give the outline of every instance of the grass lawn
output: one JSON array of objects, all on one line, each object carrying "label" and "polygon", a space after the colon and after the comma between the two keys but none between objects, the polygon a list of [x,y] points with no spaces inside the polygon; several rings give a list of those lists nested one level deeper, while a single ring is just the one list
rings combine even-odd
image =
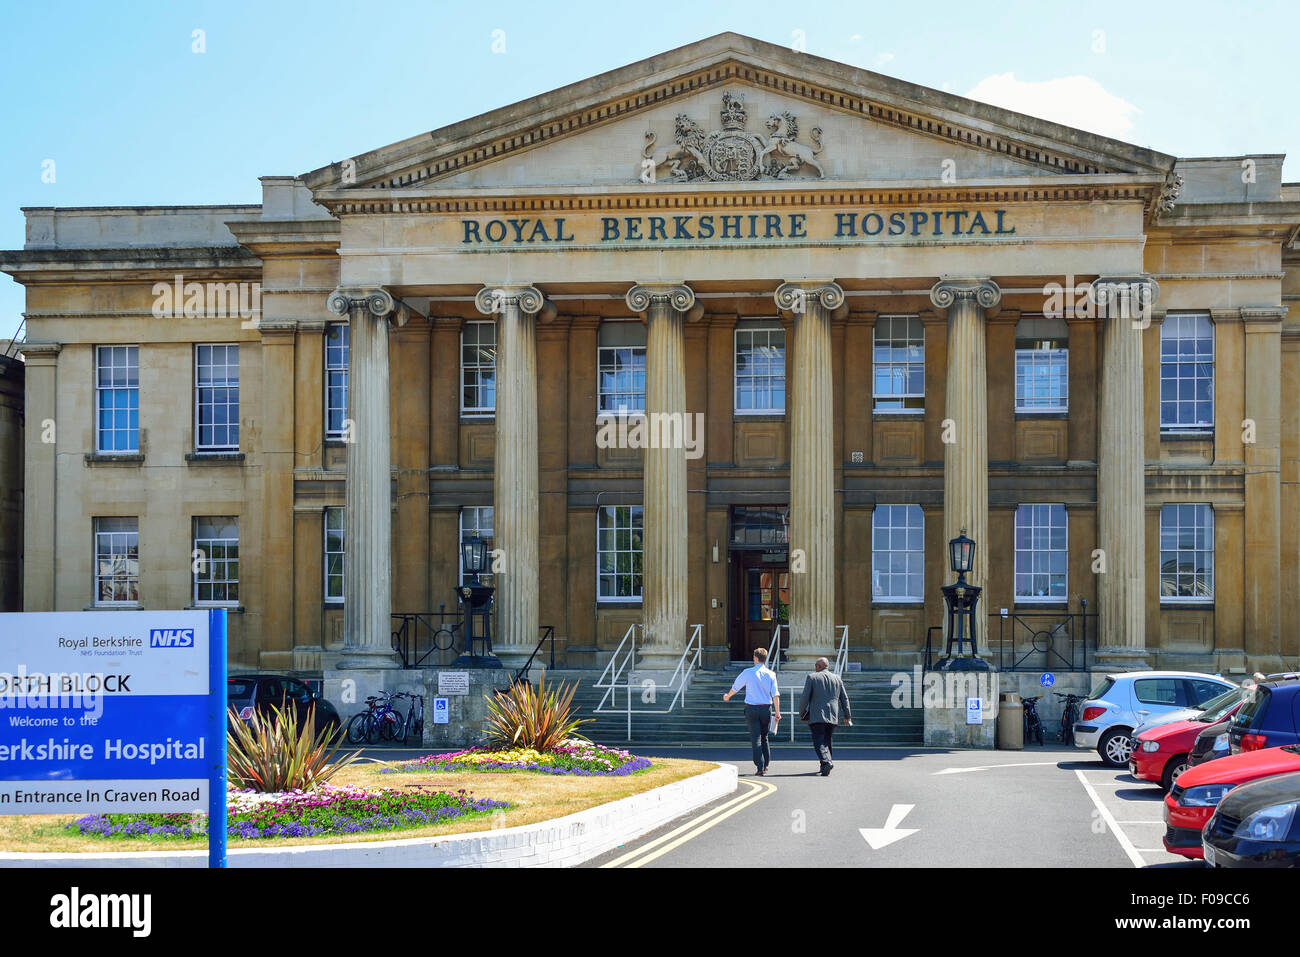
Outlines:
[{"label": "grass lawn", "polygon": [[[651,769],[623,777],[564,776],[533,772],[379,773],[382,763],[358,764],[345,769],[330,782],[371,788],[431,785],[440,790],[466,789],[478,797],[511,803],[509,810],[458,819],[441,824],[374,833],[296,838],[241,839],[230,837],[229,848],[324,844],[403,839],[475,831],[528,824],[560,817],[710,771],[718,766],[712,762],[656,757]],[[104,852],[198,850],[206,848],[207,840],[152,837],[107,838],[82,836],[63,829],[76,815],[0,815],[0,852]]]}]

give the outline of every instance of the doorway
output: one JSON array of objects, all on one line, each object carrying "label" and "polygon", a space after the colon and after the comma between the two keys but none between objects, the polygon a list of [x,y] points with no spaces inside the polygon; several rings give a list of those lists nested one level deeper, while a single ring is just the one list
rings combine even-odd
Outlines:
[{"label": "doorway", "polygon": [[779,624],[789,624],[790,578],[788,553],[783,550],[779,552],[736,551],[732,557],[735,602],[730,644],[732,660],[749,664],[755,648],[771,648],[774,629]]}]

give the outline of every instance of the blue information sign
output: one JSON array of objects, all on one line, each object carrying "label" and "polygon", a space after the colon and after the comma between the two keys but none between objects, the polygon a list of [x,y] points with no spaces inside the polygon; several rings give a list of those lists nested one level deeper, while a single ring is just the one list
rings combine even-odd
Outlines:
[{"label": "blue information sign", "polygon": [[226,808],[226,609],[180,611],[0,613],[0,814],[148,812],[179,813],[208,810],[210,866],[225,866]]},{"label": "blue information sign", "polygon": [[1049,672],[1041,674],[1040,678],[1040,682],[1043,687],[1048,688],[1052,687],[1054,685],[1055,679],[1053,674]]}]

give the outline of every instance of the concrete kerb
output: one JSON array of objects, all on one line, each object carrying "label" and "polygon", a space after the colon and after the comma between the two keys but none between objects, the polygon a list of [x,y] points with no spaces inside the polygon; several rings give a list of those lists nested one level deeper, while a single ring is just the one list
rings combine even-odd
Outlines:
[{"label": "concrete kerb", "polygon": [[[466,867],[573,866],[612,850],[735,791],[739,787],[737,766],[724,764],[698,775],[556,819],[508,828],[445,836],[339,844],[231,849],[228,854],[228,867],[359,867],[363,866]],[[0,867],[74,867],[97,868],[148,867],[206,867],[207,850],[170,852],[0,853]]]}]

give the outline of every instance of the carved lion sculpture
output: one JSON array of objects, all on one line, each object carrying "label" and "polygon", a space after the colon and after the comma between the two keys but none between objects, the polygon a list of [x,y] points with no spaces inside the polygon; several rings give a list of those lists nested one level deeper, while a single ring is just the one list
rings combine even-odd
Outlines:
[{"label": "carved lion sculpture", "polygon": [[805,165],[815,170],[817,178],[824,178],[826,172],[816,158],[824,149],[821,139],[822,129],[813,126],[809,137],[816,149],[796,142],[798,131],[797,120],[788,110],[778,114],[772,114],[766,122],[769,138],[769,142],[760,155],[758,163],[778,178],[783,178]]},{"label": "carved lion sculpture", "polygon": [[651,170],[656,171],[666,164],[674,181],[683,182],[702,172],[703,160],[702,150],[707,133],[701,126],[685,114],[677,114],[675,126],[675,144],[657,152],[653,151],[657,135],[652,131],[646,131],[641,168],[643,181],[653,181],[653,176],[646,177]]}]

